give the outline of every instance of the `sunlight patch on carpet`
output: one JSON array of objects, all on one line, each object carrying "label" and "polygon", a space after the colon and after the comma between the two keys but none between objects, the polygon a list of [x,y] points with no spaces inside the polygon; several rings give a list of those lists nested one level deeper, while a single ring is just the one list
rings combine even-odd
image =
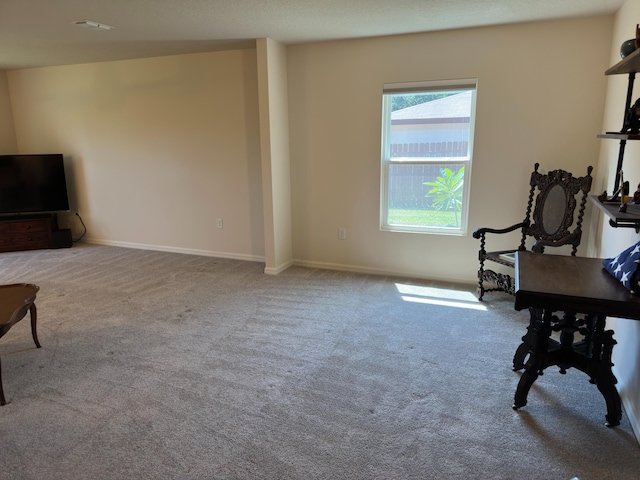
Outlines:
[{"label": "sunlight patch on carpet", "polygon": [[421,303],[435,305],[486,311],[486,307],[480,303],[473,293],[464,291],[449,289],[419,286],[406,284],[396,283],[396,287],[401,295],[403,300],[408,302]]}]

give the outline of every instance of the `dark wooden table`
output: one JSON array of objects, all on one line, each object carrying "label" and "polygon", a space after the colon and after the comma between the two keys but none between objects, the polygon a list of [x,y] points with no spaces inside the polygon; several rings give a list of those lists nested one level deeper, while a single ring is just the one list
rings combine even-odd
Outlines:
[{"label": "dark wooden table", "polygon": [[[27,312],[30,312],[32,337],[37,348],[41,347],[37,337],[37,312],[35,304],[36,295],[39,290],[38,285],[28,284],[12,284],[10,285],[0,285],[0,337],[4,336],[11,328],[14,325],[24,318]],[[1,369],[0,363],[0,405],[6,404],[2,386]]]},{"label": "dark wooden table", "polygon": [[[526,405],[528,392],[539,375],[549,366],[558,366],[562,374],[569,368],[576,368],[587,374],[603,396],[607,404],[606,426],[619,425],[622,413],[620,397],[615,386],[617,381],[611,369],[611,358],[614,345],[613,330],[605,330],[605,321],[607,316],[640,320],[640,298],[630,292],[603,268],[602,259],[540,254],[524,251],[516,254],[516,281],[515,310],[530,309],[530,324],[514,357],[514,370],[525,369],[516,389],[513,408],[518,409]],[[553,332],[559,332],[559,340],[552,338]]]}]

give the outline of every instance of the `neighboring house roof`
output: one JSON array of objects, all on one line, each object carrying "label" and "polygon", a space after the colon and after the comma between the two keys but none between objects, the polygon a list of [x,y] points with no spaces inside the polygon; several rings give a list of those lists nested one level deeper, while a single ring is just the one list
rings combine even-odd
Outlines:
[{"label": "neighboring house roof", "polygon": [[466,91],[461,93],[438,99],[428,102],[416,105],[392,112],[391,117],[392,124],[433,123],[443,123],[469,121],[471,100],[471,91]]}]

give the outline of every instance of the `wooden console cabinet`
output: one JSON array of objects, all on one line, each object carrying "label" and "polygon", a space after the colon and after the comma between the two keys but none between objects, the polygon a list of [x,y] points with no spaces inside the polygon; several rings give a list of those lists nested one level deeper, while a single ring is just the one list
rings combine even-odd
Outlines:
[{"label": "wooden console cabinet", "polygon": [[56,214],[47,214],[45,215],[28,215],[20,216],[0,217],[0,252],[69,247],[71,246],[70,235],[70,231],[62,230],[58,229]]}]

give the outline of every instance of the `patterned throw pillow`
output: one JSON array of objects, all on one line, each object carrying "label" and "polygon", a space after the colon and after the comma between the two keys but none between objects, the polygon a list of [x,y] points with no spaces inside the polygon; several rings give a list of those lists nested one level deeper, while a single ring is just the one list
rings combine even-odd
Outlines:
[{"label": "patterned throw pillow", "polygon": [[606,270],[617,279],[628,289],[637,293],[637,280],[635,275],[638,268],[638,262],[640,259],[640,242],[621,252],[616,258],[603,259],[603,265]]}]

